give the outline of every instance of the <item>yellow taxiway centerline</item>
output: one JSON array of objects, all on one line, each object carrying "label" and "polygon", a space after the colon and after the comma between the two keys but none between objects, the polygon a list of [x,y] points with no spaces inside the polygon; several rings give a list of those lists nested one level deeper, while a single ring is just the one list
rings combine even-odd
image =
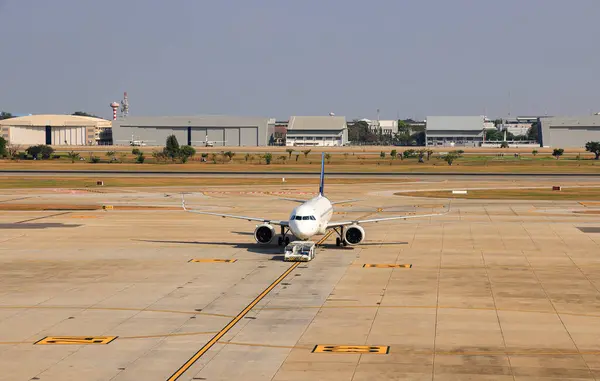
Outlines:
[{"label": "yellow taxiway centerline", "polygon": [[175,381],[180,377],[203,355],[236,324],[253,308],[288,275],[301,263],[299,262],[295,262],[267,288],[260,294],[245,308],[232,320],[197,352],[172,375],[166,381]]}]

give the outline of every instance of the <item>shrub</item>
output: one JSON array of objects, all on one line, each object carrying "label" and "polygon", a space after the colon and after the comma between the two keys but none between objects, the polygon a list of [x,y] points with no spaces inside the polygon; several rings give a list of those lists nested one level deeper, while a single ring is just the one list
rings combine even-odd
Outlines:
[{"label": "shrub", "polygon": [[500,146],[500,148],[509,148],[509,146],[507,142],[505,141],[503,141]]},{"label": "shrub", "polygon": [[7,140],[0,136],[0,157],[4,157],[8,156],[7,148],[7,144],[8,144]]},{"label": "shrub", "polygon": [[559,157],[563,155],[564,151],[564,149],[560,148],[553,150],[552,156],[556,157],[556,158],[558,161]]},{"label": "shrub", "polygon": [[140,155],[141,151],[139,150],[141,149],[136,148],[132,149],[132,154],[135,155]]},{"label": "shrub", "polygon": [[385,152],[381,151],[380,154],[380,158],[385,158],[386,154]]},{"label": "shrub", "polygon": [[398,150],[394,149],[390,152],[390,156],[393,158],[396,158],[397,156],[397,151]]},{"label": "shrub", "polygon": [[406,158],[416,157],[417,155],[417,151],[413,149],[408,149],[403,152],[403,157]]},{"label": "shrub", "polygon": [[535,156],[538,154],[538,150],[534,150],[536,149],[532,150],[532,155]]},{"label": "shrub", "polygon": [[266,153],[263,157],[265,161],[265,162],[268,166],[271,162],[272,160],[272,154],[270,153]]},{"label": "shrub", "polygon": [[136,163],[143,164],[145,160],[145,155],[144,157],[143,153],[139,155],[138,155],[136,159]]},{"label": "shrub", "polygon": [[332,157],[330,153],[326,153],[325,156],[326,161],[327,159],[327,163],[330,163],[331,159],[331,157]]},{"label": "shrub", "polygon": [[93,163],[98,163],[100,162],[100,158],[96,156],[90,156],[90,162]]},{"label": "shrub", "polygon": [[68,157],[71,161],[73,163],[76,161],[74,160],[78,160],[80,156],[80,154],[73,151],[72,151],[67,154]]}]

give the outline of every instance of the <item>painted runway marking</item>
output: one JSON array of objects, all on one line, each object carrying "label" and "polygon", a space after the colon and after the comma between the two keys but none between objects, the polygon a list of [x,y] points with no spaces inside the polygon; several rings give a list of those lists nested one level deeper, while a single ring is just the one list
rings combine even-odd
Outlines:
[{"label": "painted runway marking", "polygon": [[87,337],[83,336],[48,336],[34,343],[34,345],[79,345],[102,344],[108,344],[113,341],[118,337],[116,336],[91,336]]},{"label": "painted runway marking", "polygon": [[390,347],[388,346],[373,346],[359,345],[355,346],[337,345],[316,345],[312,351],[312,353],[345,353],[376,354],[388,354]]},{"label": "painted runway marking", "polygon": [[175,381],[180,377],[202,356],[215,344],[253,308],[288,275],[297,267],[301,264],[297,262],[292,265],[269,286],[262,292],[245,308],[232,320],[218,333],[198,351],[169,378],[166,381]]},{"label": "painted runway marking", "polygon": [[189,261],[187,262],[204,263],[233,263],[237,261],[237,259],[210,259],[206,258],[208,259],[192,259]]},{"label": "painted runway marking", "polygon": [[412,264],[363,264],[362,268],[412,268]]},{"label": "painted runway marking", "polygon": [[196,311],[161,310],[155,309],[140,309],[132,308],[110,307],[97,307],[75,306],[41,306],[37,305],[27,306],[4,306],[0,305],[0,309],[71,309],[88,311],[92,310],[105,311],[129,311],[140,312],[163,313],[183,314],[194,315],[209,316],[227,318],[232,318],[235,317],[231,315],[211,313]]}]

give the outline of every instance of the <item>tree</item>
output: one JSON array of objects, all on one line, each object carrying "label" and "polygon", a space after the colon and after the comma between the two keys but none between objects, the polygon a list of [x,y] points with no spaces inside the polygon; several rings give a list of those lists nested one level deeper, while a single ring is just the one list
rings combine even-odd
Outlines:
[{"label": "tree", "polygon": [[311,149],[307,149],[309,150],[305,150],[301,152],[304,154],[305,158],[306,159],[308,155],[311,151]]},{"label": "tree", "polygon": [[268,166],[271,162],[272,158],[272,154],[270,153],[266,153],[263,157],[265,161],[265,162]]},{"label": "tree", "polygon": [[7,153],[10,158],[14,160],[19,158],[19,152],[21,148],[19,145],[9,144],[7,147]]},{"label": "tree", "polygon": [[7,148],[6,149],[8,141],[2,137],[0,137],[0,157],[4,157],[8,155]]},{"label": "tree", "polygon": [[244,158],[247,163],[249,159],[250,159],[251,155],[250,153],[246,153],[244,157]]},{"label": "tree", "polygon": [[385,158],[386,154],[385,152],[381,151],[380,154],[380,158],[383,158],[381,159]]},{"label": "tree", "polygon": [[177,157],[179,156],[179,152],[180,148],[179,144],[175,135],[171,135],[167,137],[166,142],[166,146],[164,150],[165,154],[173,160]]},{"label": "tree", "polygon": [[289,157],[287,158],[291,159],[291,156],[294,151],[293,149],[286,149],[286,151],[289,155]]},{"label": "tree", "polygon": [[37,146],[32,146],[27,148],[26,150],[27,154],[31,155],[34,159],[38,159],[38,156],[41,156],[41,159],[49,159],[54,152],[53,148],[47,145],[35,145]]},{"label": "tree", "polygon": [[447,154],[442,156],[442,159],[448,163],[451,166],[453,163],[458,157],[457,153],[451,152]]},{"label": "tree", "polygon": [[187,162],[187,159],[193,157],[196,153],[196,151],[192,146],[186,145],[180,147],[180,160],[182,157],[186,157],[185,161],[186,160]]},{"label": "tree", "polygon": [[136,148],[133,148],[132,150],[132,154],[135,155],[139,155],[141,153],[140,149]]},{"label": "tree", "polygon": [[331,155],[330,153],[326,153],[325,155],[325,159],[326,159],[328,164],[330,163],[331,159]]},{"label": "tree", "polygon": [[498,141],[502,139],[502,134],[500,131],[493,129],[495,130],[490,129],[486,129],[484,132],[486,141]]},{"label": "tree", "polygon": [[600,157],[600,142],[596,141],[590,141],[585,144],[585,147],[586,151],[590,152],[595,154],[595,160],[598,160]]},{"label": "tree", "polygon": [[136,163],[143,164],[145,160],[145,157],[142,152],[141,154],[137,156],[136,161]]},{"label": "tree", "polygon": [[539,142],[539,135],[540,123],[539,121],[532,124],[527,133],[527,139],[533,141]]},{"label": "tree", "polygon": [[81,116],[90,117],[99,118],[98,116],[81,111],[77,111],[72,114],[72,115],[77,116]]},{"label": "tree", "polygon": [[231,161],[233,157],[234,155],[235,157],[235,153],[231,151],[226,151],[228,152],[224,152],[223,155],[228,158],[229,161]]},{"label": "tree", "polygon": [[70,152],[66,154],[73,164],[76,161],[74,160],[78,160],[80,156],[80,154],[73,151],[70,151]]},{"label": "tree", "polygon": [[427,151],[426,149],[427,159],[429,161],[431,156],[434,152],[433,150],[429,149]]},{"label": "tree", "polygon": [[397,156],[397,151],[398,150],[394,149],[390,152],[390,155],[394,160]]},{"label": "tree", "polygon": [[500,146],[500,148],[509,148],[509,146],[507,142],[505,141],[503,141]]},{"label": "tree", "polygon": [[1,113],[0,111],[0,120],[9,119],[14,117],[10,112],[6,112],[2,111]]},{"label": "tree", "polygon": [[[114,158],[114,157],[116,153],[115,151],[107,151],[105,155],[110,158],[110,161],[108,162],[111,162],[117,159]],[[154,153],[153,151],[153,155],[154,157]]]},{"label": "tree", "polygon": [[560,148],[553,150],[552,156],[556,157],[556,158],[558,161],[559,157],[563,155],[564,151],[564,149]]},{"label": "tree", "polygon": [[296,154],[295,156],[295,160],[297,163],[300,155],[301,154]]},{"label": "tree", "polygon": [[538,150],[534,150],[536,149],[532,150],[532,154],[534,157],[538,154]]}]

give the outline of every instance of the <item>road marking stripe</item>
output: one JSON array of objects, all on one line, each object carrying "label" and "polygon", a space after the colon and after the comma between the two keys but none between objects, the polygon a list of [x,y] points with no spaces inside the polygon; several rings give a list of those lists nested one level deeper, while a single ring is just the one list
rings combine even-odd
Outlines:
[{"label": "road marking stripe", "polygon": [[326,233],[326,235],[319,240],[316,244],[317,246],[320,245],[328,239],[334,232],[335,231],[331,230],[330,231]]},{"label": "road marking stripe", "polygon": [[171,376],[166,381],[175,381],[180,377],[203,355],[216,343],[253,308],[273,289],[301,263],[297,262],[292,265],[269,286],[260,294],[218,333],[197,352],[184,364]]}]

